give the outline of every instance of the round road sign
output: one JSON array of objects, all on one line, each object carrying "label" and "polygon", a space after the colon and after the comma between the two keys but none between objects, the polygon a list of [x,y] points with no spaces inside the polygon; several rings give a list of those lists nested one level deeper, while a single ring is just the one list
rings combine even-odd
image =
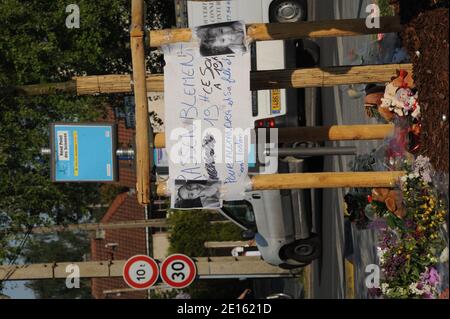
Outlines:
[{"label": "round road sign", "polygon": [[185,255],[181,254],[174,254],[167,257],[162,263],[160,268],[161,276],[162,280],[168,285],[174,288],[183,288],[189,286],[194,280],[196,276],[196,267],[195,263],[192,259]]},{"label": "round road sign", "polygon": [[135,255],[126,261],[123,268],[123,276],[124,280],[131,288],[138,289],[147,289],[155,284],[158,278],[159,271],[158,270],[158,266],[155,260],[145,255]]}]

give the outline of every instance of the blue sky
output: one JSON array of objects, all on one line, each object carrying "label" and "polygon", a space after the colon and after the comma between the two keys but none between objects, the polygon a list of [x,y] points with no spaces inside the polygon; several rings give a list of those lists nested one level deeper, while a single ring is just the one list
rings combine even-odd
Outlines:
[{"label": "blue sky", "polygon": [[10,281],[4,284],[4,288],[2,293],[14,299],[34,299],[36,298],[32,290],[31,290],[24,286],[27,281]]}]

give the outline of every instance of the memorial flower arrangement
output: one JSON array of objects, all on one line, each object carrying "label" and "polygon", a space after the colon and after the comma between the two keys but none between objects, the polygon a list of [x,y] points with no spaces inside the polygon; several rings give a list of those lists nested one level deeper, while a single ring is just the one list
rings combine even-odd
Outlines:
[{"label": "memorial flower arrangement", "polygon": [[441,228],[444,224],[447,211],[445,203],[440,199],[436,188],[433,184],[433,171],[428,158],[419,155],[414,161],[408,160],[403,161],[404,170],[408,173],[400,178],[400,189],[374,189],[368,199],[370,203],[365,210],[371,210],[376,216],[386,219],[386,227],[382,228],[379,257],[382,274],[382,282],[380,292],[385,298],[437,298],[441,292],[439,288],[440,278],[437,268],[439,261],[439,256],[445,247],[445,243],[440,234]]},{"label": "memorial flower arrangement", "polygon": [[416,153],[420,145],[420,134],[422,129],[421,120],[421,110],[419,102],[418,92],[416,88],[411,74],[404,70],[398,70],[398,76],[384,86],[368,85],[366,88],[365,106],[367,115],[382,121],[393,123],[397,126],[397,131],[396,136],[399,143],[402,142],[411,153]]}]

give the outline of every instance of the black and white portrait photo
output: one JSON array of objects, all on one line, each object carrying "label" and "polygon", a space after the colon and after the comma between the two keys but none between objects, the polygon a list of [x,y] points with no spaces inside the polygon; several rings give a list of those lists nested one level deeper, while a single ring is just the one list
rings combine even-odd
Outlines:
[{"label": "black and white portrait photo", "polygon": [[245,24],[240,21],[236,21],[232,22],[228,22],[201,26],[195,29],[195,33],[200,42],[200,54],[203,56],[208,56],[228,54],[239,53],[245,53],[247,50],[245,43]]},{"label": "black and white portrait photo", "polygon": [[220,188],[222,183],[219,181],[204,180],[200,181],[196,180],[175,180],[175,184],[176,196],[172,196],[172,200],[176,199],[171,207],[184,209],[193,208],[221,208]]}]

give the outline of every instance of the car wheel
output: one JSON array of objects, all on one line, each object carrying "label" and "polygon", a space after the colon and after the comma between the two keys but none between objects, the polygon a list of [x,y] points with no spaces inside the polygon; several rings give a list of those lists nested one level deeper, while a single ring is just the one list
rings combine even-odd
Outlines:
[{"label": "car wheel", "polygon": [[272,22],[286,23],[287,22],[298,22],[306,20],[307,15],[307,11],[306,2],[301,0],[275,0],[270,4],[269,13],[269,21]]},{"label": "car wheel", "polygon": [[297,240],[292,243],[285,246],[284,253],[286,257],[303,263],[309,263],[314,260],[320,257],[321,253],[321,243],[320,239],[316,234],[312,234],[309,238]]}]

